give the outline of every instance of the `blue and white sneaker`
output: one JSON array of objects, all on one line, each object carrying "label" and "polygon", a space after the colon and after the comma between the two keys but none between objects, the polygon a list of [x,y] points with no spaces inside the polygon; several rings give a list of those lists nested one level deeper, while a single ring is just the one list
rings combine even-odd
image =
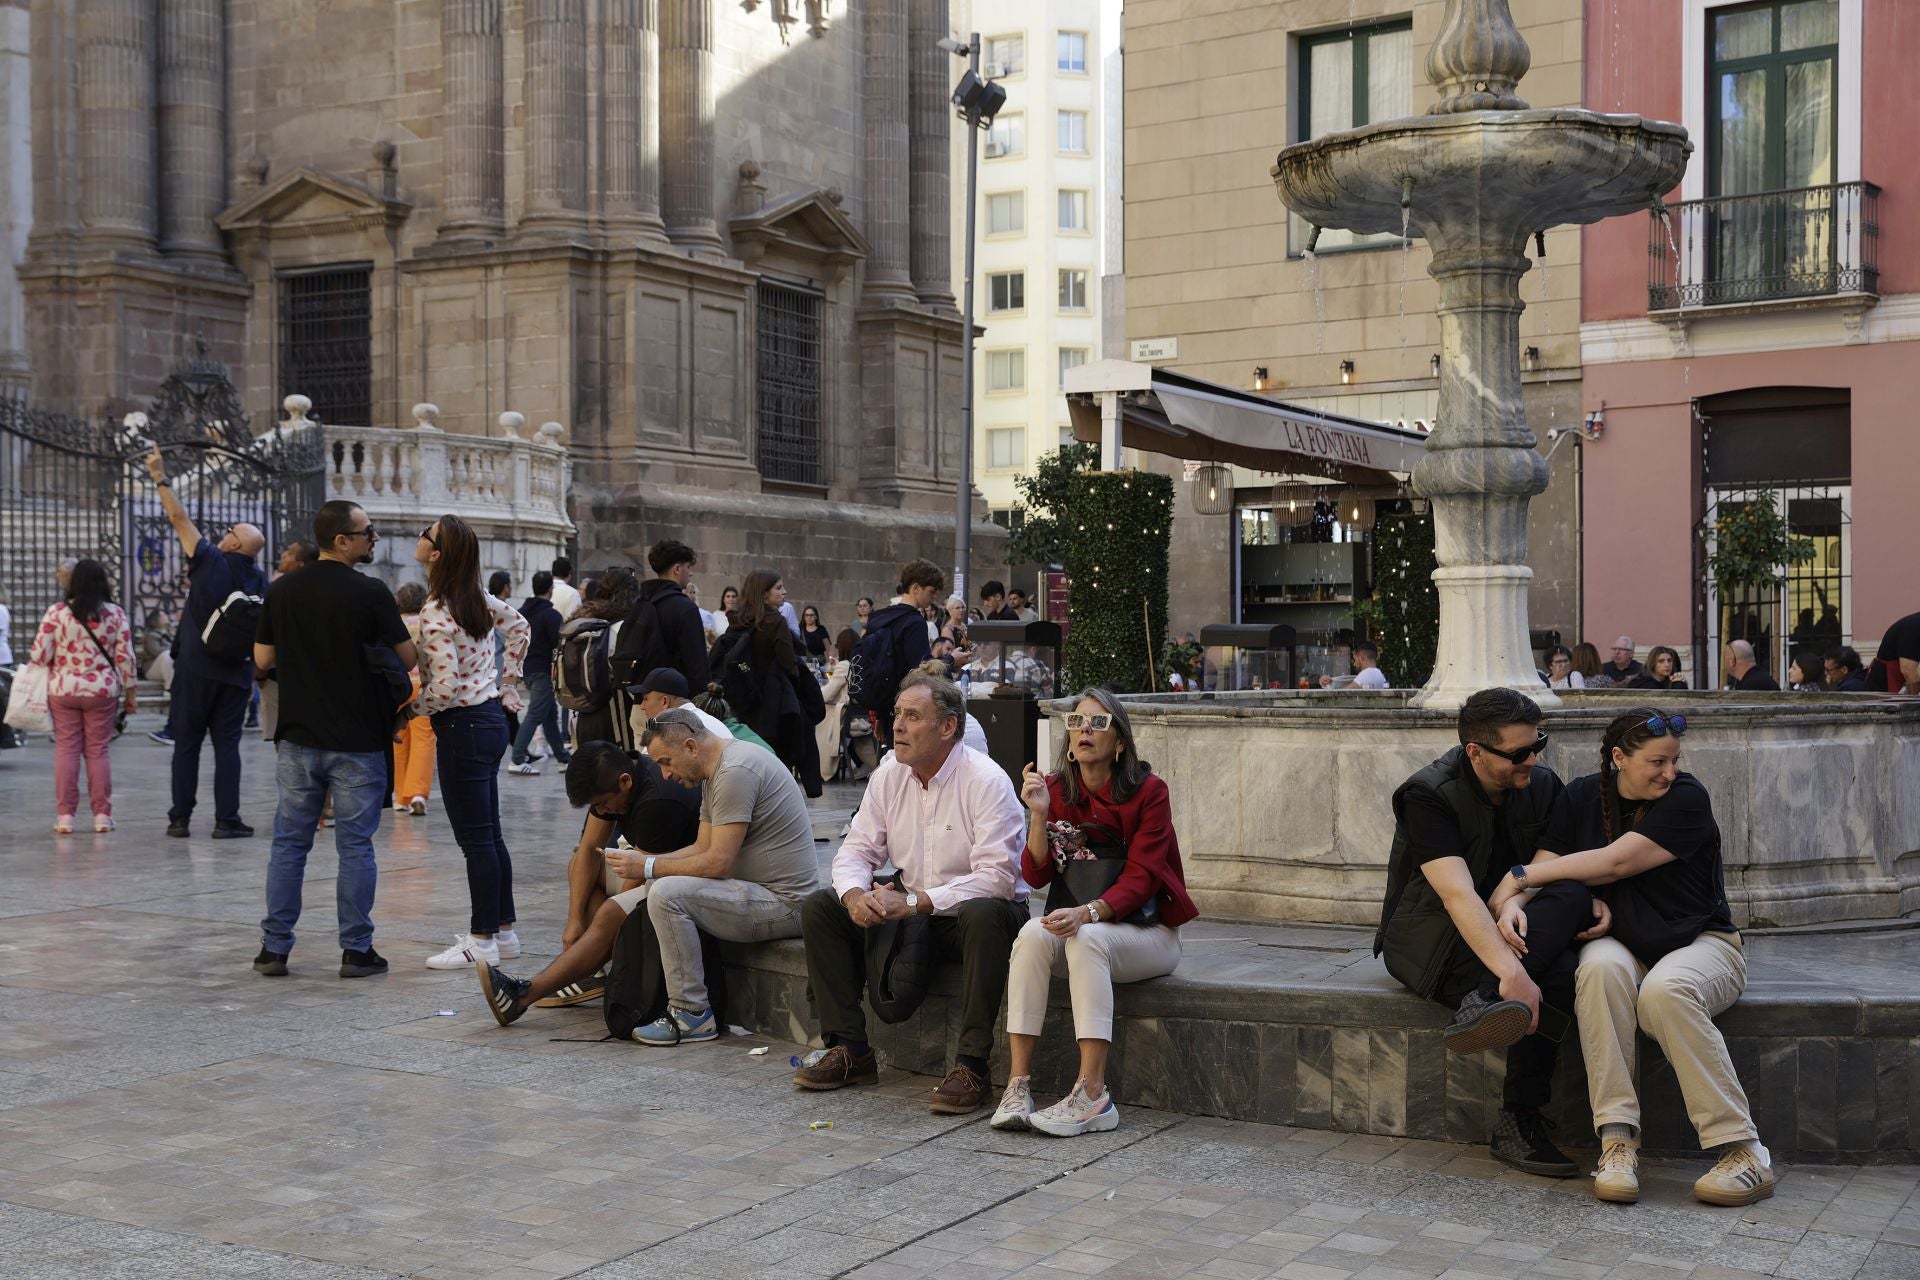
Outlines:
[{"label": "blue and white sneaker", "polygon": [[709,1041],[718,1038],[718,1028],[711,1008],[694,1013],[670,1008],[667,1014],[654,1022],[635,1028],[631,1036],[638,1044],[660,1047],[669,1047],[679,1044]]},{"label": "blue and white sneaker", "polygon": [[1077,1136],[1084,1133],[1109,1131],[1118,1127],[1120,1117],[1108,1091],[1104,1091],[1099,1098],[1089,1098],[1085,1091],[1084,1081],[1078,1081],[1068,1096],[1051,1106],[1028,1116],[1025,1121],[1031,1129],[1054,1136]]}]

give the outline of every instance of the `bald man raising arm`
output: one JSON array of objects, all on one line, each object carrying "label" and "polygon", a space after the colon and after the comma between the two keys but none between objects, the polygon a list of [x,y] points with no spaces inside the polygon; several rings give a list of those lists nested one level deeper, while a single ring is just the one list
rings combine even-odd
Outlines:
[{"label": "bald man raising arm", "polygon": [[215,541],[208,541],[173,491],[157,444],[145,459],[162,507],[179,540],[186,559],[189,593],[180,633],[180,650],[171,691],[170,729],[174,737],[168,836],[187,838],[196,801],[202,740],[212,737],[214,756],[215,839],[240,838],[255,834],[239,815],[240,769],[239,740],[253,680],[250,659],[226,660],[208,652],[201,636],[205,627],[234,591],[259,597],[267,584],[255,560],[266,545],[262,530],[250,523],[235,523]]}]

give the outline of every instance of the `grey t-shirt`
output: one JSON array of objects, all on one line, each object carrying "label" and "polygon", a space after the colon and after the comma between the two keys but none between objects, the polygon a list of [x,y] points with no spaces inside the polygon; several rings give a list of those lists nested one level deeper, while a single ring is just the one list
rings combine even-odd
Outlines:
[{"label": "grey t-shirt", "polygon": [[726,744],[718,770],[704,783],[700,819],[714,826],[745,822],[749,826],[731,877],[760,884],[778,896],[797,903],[818,886],[818,863],[811,821],[803,791],[786,766],[773,753],[753,743],[736,741]]}]

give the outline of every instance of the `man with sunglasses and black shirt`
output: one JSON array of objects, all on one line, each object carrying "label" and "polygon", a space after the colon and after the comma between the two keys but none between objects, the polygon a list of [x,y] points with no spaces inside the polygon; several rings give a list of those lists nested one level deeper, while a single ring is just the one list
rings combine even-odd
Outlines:
[{"label": "man with sunglasses and black shirt", "polygon": [[1548,736],[1538,730],[1543,715],[1530,697],[1501,687],[1474,693],[1460,709],[1457,728],[1460,745],[1412,776],[1392,796],[1396,828],[1375,955],[1383,954],[1388,973],[1417,994],[1456,1010],[1444,1034],[1448,1050],[1464,1053],[1509,1046],[1501,1109],[1489,1145],[1493,1157],[1526,1172],[1555,1177],[1575,1177],[1580,1169],[1553,1145],[1540,1113],[1549,1101],[1552,1075],[1573,1002],[1578,943],[1605,932],[1608,915],[1584,886],[1568,882],[1543,889],[1528,903],[1525,956],[1517,955],[1502,938],[1487,901],[1512,868],[1573,849],[1571,818],[1560,780],[1541,762]]}]

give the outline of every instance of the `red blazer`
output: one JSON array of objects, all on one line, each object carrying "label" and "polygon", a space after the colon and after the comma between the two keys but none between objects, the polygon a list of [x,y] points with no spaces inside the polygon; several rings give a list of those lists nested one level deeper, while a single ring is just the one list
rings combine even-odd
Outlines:
[{"label": "red blazer", "polygon": [[[1127,866],[1112,888],[1102,896],[1117,920],[1124,920],[1156,893],[1161,894],[1160,923],[1177,928],[1200,914],[1185,889],[1178,844],[1172,823],[1168,788],[1157,774],[1149,774],[1140,789],[1124,803],[1113,803],[1110,788],[1084,795],[1079,805],[1067,804],[1060,774],[1048,776],[1050,803],[1048,821],[1099,823],[1120,831],[1127,846]],[[1030,851],[1023,848],[1022,863],[1023,877],[1030,886],[1044,886],[1054,878],[1052,856],[1044,856],[1037,866]]]}]

